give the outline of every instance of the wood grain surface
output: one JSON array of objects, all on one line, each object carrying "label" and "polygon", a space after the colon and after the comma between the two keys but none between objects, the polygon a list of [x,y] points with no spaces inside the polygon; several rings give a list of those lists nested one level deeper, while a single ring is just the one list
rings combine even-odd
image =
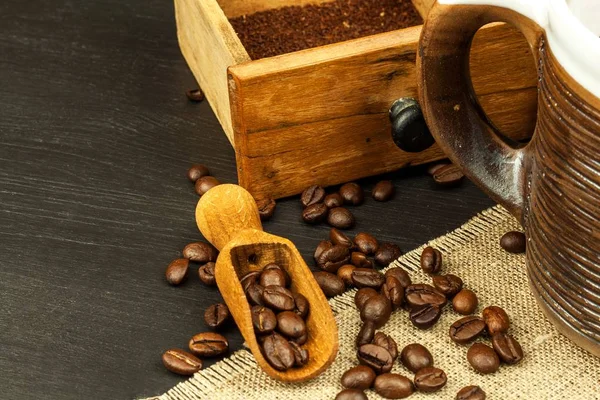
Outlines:
[{"label": "wood grain surface", "polygon": [[[194,269],[182,287],[170,287],[164,279],[165,268],[187,243],[200,239],[194,218],[197,197],[184,174],[192,162],[205,162],[222,182],[236,182],[235,155],[208,103],[192,104],[185,99],[184,90],[197,86],[178,48],[173,3],[161,0],[5,0],[0,3],[0,275],[0,386],[2,399],[128,399],[159,394],[184,379],[165,370],[160,360],[162,352],[171,347],[185,347],[191,336],[206,329],[201,318],[205,308],[221,299],[216,290],[202,286]],[[393,241],[407,251],[454,228],[493,202],[468,182],[452,191],[435,187],[421,166],[385,175],[396,184],[397,197],[389,203],[377,203],[369,197],[364,205],[352,210],[358,220],[356,229],[371,232],[382,241]],[[291,239],[311,268],[314,248],[329,233],[326,226],[311,227],[299,222],[301,207],[297,199],[280,201],[273,220],[263,224],[266,231]],[[230,326],[225,332],[233,349],[241,349],[241,336]],[[376,179],[361,182],[369,191]]]}]

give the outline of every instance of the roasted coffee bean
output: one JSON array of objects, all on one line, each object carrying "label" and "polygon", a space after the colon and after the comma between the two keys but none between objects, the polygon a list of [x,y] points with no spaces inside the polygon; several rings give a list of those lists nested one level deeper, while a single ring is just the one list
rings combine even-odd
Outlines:
[{"label": "roasted coffee bean", "polygon": [[186,95],[188,99],[189,100],[193,102],[201,102],[203,101],[205,97],[203,91],[200,89],[191,89],[186,91]]},{"label": "roasted coffee bean", "polygon": [[210,286],[216,286],[215,269],[215,262],[208,262],[200,267],[198,271],[199,278],[203,284]]},{"label": "roasted coffee bean", "polygon": [[187,176],[190,181],[195,183],[201,177],[210,175],[210,173],[207,167],[201,164],[193,164],[187,172]]},{"label": "roasted coffee bean", "polygon": [[461,389],[457,394],[455,400],[486,400],[486,393],[478,386],[466,386]]},{"label": "roasted coffee bean", "polygon": [[311,224],[316,224],[320,223],[324,221],[328,214],[329,210],[323,203],[319,203],[310,205],[303,210],[302,214],[302,218],[304,222]]},{"label": "roasted coffee bean", "polygon": [[364,392],[358,389],[345,389],[341,391],[336,395],[335,400],[368,400],[368,398]]},{"label": "roasted coffee bean", "polygon": [[359,268],[368,268],[372,269],[373,268],[373,264],[367,257],[364,253],[355,251],[351,253],[350,262],[352,264]]},{"label": "roasted coffee bean", "polygon": [[447,377],[444,371],[438,368],[432,367],[428,367],[420,369],[415,375],[414,380],[415,386],[419,391],[429,393],[434,392],[439,390],[446,385],[447,381]]},{"label": "roasted coffee bean", "polygon": [[439,305],[427,304],[425,305],[411,308],[409,315],[409,317],[414,326],[420,329],[428,329],[435,325],[439,319],[442,313],[442,309]]},{"label": "roasted coffee bean", "polygon": [[342,266],[349,263],[350,259],[350,253],[348,248],[344,246],[339,245],[335,245],[330,248],[326,249],[320,253],[318,258],[316,259],[316,263],[318,267],[327,272],[335,273]]},{"label": "roasted coffee bean", "polygon": [[278,268],[263,269],[259,279],[259,284],[265,287],[268,286],[280,286],[285,287],[287,283],[286,280],[286,276],[283,270]]},{"label": "roasted coffee bean", "polygon": [[447,301],[445,296],[431,285],[425,284],[414,284],[406,287],[405,290],[405,300],[410,308],[421,307],[425,305],[436,305],[441,308],[445,305]]},{"label": "roasted coffee bean", "polygon": [[374,200],[382,202],[388,201],[393,198],[395,192],[395,188],[392,182],[388,180],[384,180],[377,183],[374,187],[372,191],[372,196]]},{"label": "roasted coffee bean", "polygon": [[341,186],[339,190],[339,193],[343,199],[346,205],[347,204],[356,206],[362,204],[364,200],[364,193],[362,189],[357,183],[351,182],[352,183],[347,183]]},{"label": "roasted coffee bean", "polygon": [[376,328],[380,328],[388,322],[392,311],[390,302],[385,296],[378,294],[371,297],[366,301],[361,310],[360,315],[362,321],[370,321],[374,323]]},{"label": "roasted coffee bean", "polygon": [[331,248],[334,246],[332,242],[328,241],[321,241],[317,246],[313,257],[315,261],[315,262],[319,259],[322,254],[322,253]]},{"label": "roasted coffee bean", "polygon": [[301,347],[296,342],[290,341],[289,343],[294,353],[294,360],[295,358],[294,366],[297,367],[301,367],[307,364],[308,363],[309,355],[308,350]]},{"label": "roasted coffee bean", "polygon": [[260,306],[264,305],[263,298],[264,287],[257,283],[251,283],[248,287],[245,293],[251,305],[260,305]]},{"label": "roasted coffee bean", "polygon": [[440,251],[429,246],[424,249],[421,255],[420,262],[421,267],[424,272],[428,274],[437,274],[441,270],[442,264],[442,254]]},{"label": "roasted coffee bean", "polygon": [[287,338],[297,338],[304,335],[307,332],[305,323],[303,319],[298,315],[294,312],[290,311],[283,311],[277,315],[277,330]]},{"label": "roasted coffee bean", "polygon": [[491,335],[493,335],[500,332],[504,332],[508,331],[510,324],[509,318],[506,312],[501,308],[497,306],[489,306],[484,309],[482,313],[482,317],[486,324],[488,333]]},{"label": "roasted coffee bean", "polygon": [[474,316],[467,316],[458,320],[451,325],[449,331],[450,338],[455,342],[461,344],[465,344],[475,339],[485,331],[486,327],[485,322],[481,318]]},{"label": "roasted coffee bean", "polygon": [[393,373],[387,373],[380,375],[375,379],[374,386],[375,392],[382,397],[388,399],[400,399],[408,397],[414,392],[413,383],[406,377],[402,375]]},{"label": "roasted coffee bean", "polygon": [[324,188],[318,185],[313,185],[304,190],[301,195],[301,202],[304,207],[308,207],[308,206],[323,202],[326,194]]},{"label": "roasted coffee bean", "polygon": [[517,364],[522,360],[523,356],[523,352],[521,347],[519,343],[515,340],[513,336],[505,333],[497,333],[492,336],[492,344],[493,348],[496,352],[502,361],[508,364]]},{"label": "roasted coffee bean", "polygon": [[342,375],[341,379],[341,383],[343,387],[351,389],[356,389],[365,390],[369,389],[372,385],[376,377],[375,372],[369,367],[365,365],[359,365],[349,369]]},{"label": "roasted coffee bean", "polygon": [[218,255],[218,251],[211,245],[207,243],[201,242],[194,242],[185,246],[182,252],[183,253],[183,257],[192,261],[204,264],[208,262],[215,262]]},{"label": "roasted coffee bean", "polygon": [[432,176],[434,175],[437,170],[443,167],[450,165],[450,163],[446,162],[441,162],[443,163],[439,163],[431,164],[427,169],[427,173]]},{"label": "roasted coffee bean", "polygon": [[390,302],[393,310],[397,310],[403,305],[404,301],[404,289],[400,283],[395,277],[391,275],[385,278],[385,282],[382,287],[382,293]]},{"label": "roasted coffee bean", "polygon": [[343,199],[339,193],[334,193],[326,196],[324,200],[324,204],[329,208],[341,207],[343,204]]},{"label": "roasted coffee bean", "polygon": [[194,335],[190,340],[188,345],[191,352],[200,357],[216,357],[228,351],[229,345],[227,339],[223,336],[217,333],[209,332],[205,332]]},{"label": "roasted coffee bean", "polygon": [[259,279],[262,272],[263,271],[250,271],[245,274],[244,274],[240,280],[240,282],[245,293],[247,291],[248,287],[252,284],[258,283],[258,279]]},{"label": "roasted coffee bean", "polygon": [[516,231],[511,231],[506,233],[501,237],[500,242],[501,247],[508,252],[516,254],[523,253],[526,251],[526,237],[523,233]]},{"label": "roasted coffee bean", "polygon": [[378,374],[389,372],[391,370],[393,363],[393,359],[388,350],[380,346],[372,344],[366,344],[359,347],[357,356],[360,363],[373,369]]},{"label": "roasted coffee bean", "polygon": [[296,293],[292,296],[294,297],[295,305],[295,310],[294,308],[295,313],[299,315],[301,318],[305,319],[308,315],[310,308],[309,303],[305,296],[300,293]]},{"label": "roasted coffee bean", "polygon": [[404,289],[405,289],[412,284],[411,279],[407,272],[403,269],[399,267],[393,267],[385,272],[385,277],[392,276],[396,278],[400,283]]},{"label": "roasted coffee bean", "polygon": [[464,315],[468,315],[473,313],[476,309],[478,305],[478,299],[475,293],[468,289],[463,289],[454,296],[452,301],[452,305],[454,310],[458,313]]},{"label": "roasted coffee bean", "polygon": [[367,268],[356,268],[352,273],[352,281],[356,287],[360,288],[369,287],[376,289],[379,289],[385,282],[385,278],[383,274],[376,270]]},{"label": "roasted coffee bean", "polygon": [[282,268],[278,265],[274,263],[269,263],[263,268],[263,272],[265,271],[272,270],[272,269],[281,271],[283,273],[285,280],[285,286],[288,287],[291,285],[291,279],[288,273]]},{"label": "roasted coffee bean", "polygon": [[294,366],[295,362],[295,355],[292,346],[284,337],[276,333],[272,333],[265,338],[262,344],[263,355],[269,364],[275,369],[280,371],[284,371]]},{"label": "roasted coffee bean", "polygon": [[251,313],[254,329],[256,333],[262,335],[270,333],[276,328],[277,324],[277,318],[275,314],[271,309],[261,306],[254,305],[251,309]]},{"label": "roasted coffee bean", "polygon": [[293,294],[287,289],[281,286],[266,286],[263,291],[262,298],[264,305],[276,310],[281,311],[290,311],[294,309],[295,305]]},{"label": "roasted coffee bean", "polygon": [[429,367],[433,366],[433,358],[430,352],[425,347],[418,343],[413,343],[405,346],[401,352],[400,356],[400,360],[403,365],[407,368],[414,373],[423,368]]},{"label": "roasted coffee bean", "polygon": [[335,274],[323,271],[313,273],[315,279],[319,285],[326,297],[333,297],[341,294],[345,292],[346,288],[344,282]]},{"label": "roasted coffee bean", "polygon": [[200,196],[202,196],[211,189],[216,186],[220,185],[220,182],[215,178],[211,176],[206,176],[199,178],[195,183],[195,192]]},{"label": "roasted coffee bean", "polygon": [[260,217],[261,221],[266,221],[270,219],[274,215],[276,207],[276,201],[271,198],[264,198],[256,202]]},{"label": "roasted coffee bean", "polygon": [[329,210],[327,217],[327,223],[331,226],[340,229],[348,229],[352,228],[355,224],[355,219],[352,213],[347,209],[343,207],[337,207]]},{"label": "roasted coffee bean", "polygon": [[308,333],[306,333],[306,334],[297,338],[291,339],[290,342],[293,342],[301,346],[302,345],[303,345],[307,342],[308,338]]},{"label": "roasted coffee bean", "polygon": [[212,305],[207,308],[204,314],[204,318],[206,325],[212,328],[216,329],[220,327],[229,319],[230,313],[228,308],[225,304],[221,303],[217,303]]},{"label": "roasted coffee bean", "polygon": [[471,366],[477,371],[483,374],[495,373],[499,368],[500,362],[498,355],[493,349],[486,345],[481,343],[475,343],[467,350],[467,359]]},{"label": "roasted coffee bean", "polygon": [[357,347],[357,348],[365,344],[370,344],[373,340],[375,333],[375,324],[370,321],[365,321],[361,326],[355,342]]},{"label": "roasted coffee bean", "polygon": [[452,187],[456,186],[461,183],[464,178],[464,175],[461,170],[456,166],[452,164],[445,166],[437,169],[433,175],[434,181],[441,186],[448,187]]},{"label": "roasted coffee bean", "polygon": [[353,285],[352,277],[352,273],[356,268],[354,265],[350,264],[346,264],[341,267],[336,273],[339,278],[342,279],[347,287]]},{"label": "roasted coffee bean", "polygon": [[432,277],[434,287],[448,298],[451,298],[455,295],[462,289],[463,283],[462,279],[455,275],[451,274],[445,275],[436,275]]},{"label": "roasted coffee bean", "polygon": [[168,283],[175,286],[180,284],[187,277],[187,273],[189,268],[189,260],[184,258],[178,259],[172,261],[168,266],[165,273],[165,276]]},{"label": "roasted coffee bean", "polygon": [[398,356],[398,351],[397,344],[392,337],[382,332],[377,332],[374,336],[372,343],[379,346],[383,347],[387,349],[394,360],[395,361]]},{"label": "roasted coffee bean", "polygon": [[399,258],[402,254],[400,247],[394,244],[390,243],[380,243],[379,247],[374,256],[374,259],[377,264],[383,267],[386,267],[392,262]]},{"label": "roasted coffee bean", "polygon": [[350,249],[354,246],[354,243],[341,231],[335,228],[331,228],[329,235],[330,240],[334,245],[338,245],[346,247]]},{"label": "roasted coffee bean", "polygon": [[375,289],[371,288],[361,288],[355,293],[355,297],[354,298],[355,304],[359,310],[361,310],[368,299],[375,295],[379,294]]},{"label": "roasted coffee bean", "polygon": [[173,348],[166,351],[162,356],[162,361],[165,367],[172,372],[181,375],[189,376],[199,371],[202,367],[202,361],[192,354],[177,348]]},{"label": "roasted coffee bean", "polygon": [[373,255],[379,249],[379,244],[376,238],[371,235],[367,233],[361,232],[356,235],[354,239],[354,243],[357,249],[361,252],[367,255]]}]

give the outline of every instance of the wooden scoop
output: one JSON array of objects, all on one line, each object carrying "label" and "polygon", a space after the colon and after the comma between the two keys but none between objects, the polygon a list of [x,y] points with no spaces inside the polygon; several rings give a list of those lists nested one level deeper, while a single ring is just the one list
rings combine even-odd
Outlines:
[{"label": "wooden scoop", "polygon": [[[336,322],[326,298],[303,259],[291,241],[263,232],[258,210],[254,199],[246,190],[236,185],[224,184],[211,189],[201,197],[196,209],[196,222],[203,236],[221,251],[216,263],[215,274],[218,287],[236,323],[260,367],[273,378],[285,382],[299,382],[313,378],[325,370],[335,359],[338,349],[338,336]],[[276,263],[290,275],[292,281],[291,291],[305,296],[310,305],[310,311],[306,322],[308,330],[308,341],[303,347],[309,351],[309,361],[304,367],[295,367],[283,372],[273,368],[264,358],[254,332],[251,315],[251,309],[241,285],[240,278],[249,271],[260,270],[269,263]]]}]

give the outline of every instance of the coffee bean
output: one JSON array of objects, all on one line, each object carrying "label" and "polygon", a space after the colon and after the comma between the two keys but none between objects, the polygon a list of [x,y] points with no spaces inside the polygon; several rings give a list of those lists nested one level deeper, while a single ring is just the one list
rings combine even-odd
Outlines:
[{"label": "coffee bean", "polygon": [[456,186],[461,183],[464,178],[464,174],[462,172],[457,166],[451,164],[437,169],[433,175],[434,181],[441,186],[447,187],[451,187]]},{"label": "coffee bean", "polygon": [[260,306],[264,305],[263,298],[264,287],[257,283],[251,283],[248,287],[245,293],[251,305],[260,305]]},{"label": "coffee bean", "polygon": [[168,283],[175,286],[180,284],[187,277],[187,273],[189,268],[189,260],[184,258],[178,259],[172,261],[168,266],[165,273],[165,276]]},{"label": "coffee bean", "polygon": [[375,289],[371,288],[360,288],[355,294],[354,300],[356,305],[359,310],[361,310],[368,299],[375,295],[378,295],[378,293]]},{"label": "coffee bean", "polygon": [[450,274],[445,275],[436,275],[432,277],[434,287],[448,298],[451,298],[455,295],[462,289],[463,283],[462,279],[456,275]]},{"label": "coffee bean", "polygon": [[202,283],[208,286],[216,286],[215,270],[215,266],[216,266],[214,262],[208,262],[200,267],[198,271],[199,277]]},{"label": "coffee bean", "polygon": [[277,318],[275,314],[271,309],[261,306],[256,305],[251,308],[251,312],[252,320],[255,332],[261,335],[270,333],[276,328],[277,324]]},{"label": "coffee bean", "polygon": [[395,277],[391,275],[385,278],[385,282],[382,287],[382,293],[390,302],[393,310],[397,310],[403,305],[404,301],[404,289],[400,283]]},{"label": "coffee bean", "polygon": [[467,359],[471,366],[478,372],[485,374],[494,373],[499,369],[500,361],[498,356],[494,350],[485,344],[479,343],[475,343],[467,350]]},{"label": "coffee bean", "polygon": [[452,301],[452,305],[454,310],[458,313],[464,315],[468,315],[473,313],[476,309],[478,305],[478,299],[475,293],[468,289],[463,289],[454,296]]},{"label": "coffee bean", "polygon": [[341,267],[337,272],[337,276],[344,281],[344,282],[347,287],[353,285],[352,278],[352,271],[357,268],[354,265],[350,264],[346,264]]},{"label": "coffee bean", "polygon": [[202,102],[205,98],[204,94],[201,89],[191,89],[186,91],[186,95],[188,99],[189,100],[193,102]]},{"label": "coffee bean", "polygon": [[193,164],[187,172],[187,176],[190,181],[195,183],[201,177],[210,175],[210,173],[207,167],[201,164]]},{"label": "coffee bean", "polygon": [[295,304],[293,294],[287,289],[281,286],[271,286],[265,286],[262,294],[262,298],[264,305],[273,309],[280,311],[290,311],[295,308]]},{"label": "coffee bean", "polygon": [[410,308],[420,307],[427,305],[436,305],[441,308],[445,305],[447,301],[445,296],[432,286],[425,284],[413,284],[405,287],[405,299]]},{"label": "coffee bean", "polygon": [[501,237],[500,242],[501,247],[508,252],[516,254],[523,253],[526,251],[526,237],[523,233],[516,231],[511,231],[506,233]]},{"label": "coffee bean", "polygon": [[258,280],[262,272],[263,271],[250,271],[245,274],[244,274],[240,280],[240,282],[245,293],[247,291],[248,287],[252,284],[258,283]]},{"label": "coffee bean", "polygon": [[318,258],[315,260],[318,267],[327,272],[335,273],[342,266],[349,263],[350,259],[350,253],[348,248],[344,246],[339,245],[335,245],[330,248],[324,250],[320,253]]},{"label": "coffee bean", "polygon": [[457,394],[455,400],[485,400],[486,396],[485,392],[478,386],[466,386],[461,389]]},{"label": "coffee bean", "polygon": [[302,214],[302,218],[304,222],[311,224],[317,224],[324,221],[328,214],[329,210],[323,203],[313,204],[308,206],[303,210]]},{"label": "coffee bean", "polygon": [[264,271],[273,270],[277,270],[282,272],[284,276],[285,282],[285,287],[289,287],[291,284],[291,279],[289,275],[286,271],[286,270],[282,268],[278,265],[274,263],[268,263],[263,269],[263,273]]},{"label": "coffee bean", "polygon": [[318,185],[313,185],[304,190],[301,195],[301,202],[304,207],[308,207],[308,206],[323,202],[326,194],[324,188]]},{"label": "coffee bean", "polygon": [[303,319],[298,315],[294,312],[290,311],[285,311],[277,314],[277,330],[283,335],[288,338],[297,338],[304,335],[307,331],[306,326]]},{"label": "coffee bean", "polygon": [[378,374],[389,372],[391,370],[393,363],[392,357],[387,349],[373,344],[366,344],[359,347],[357,356],[360,363],[373,369]]},{"label": "coffee bean", "polygon": [[451,325],[449,331],[450,338],[455,342],[461,344],[465,344],[475,339],[485,331],[486,327],[485,322],[481,318],[474,316],[467,316],[458,320]]},{"label": "coffee bean", "polygon": [[343,199],[339,193],[334,193],[326,196],[324,200],[324,204],[329,208],[341,207],[343,204]]},{"label": "coffee bean", "polygon": [[220,185],[220,182],[215,178],[211,176],[204,176],[200,178],[195,182],[195,192],[200,196],[202,196],[211,189],[216,186]]},{"label": "coffee bean", "polygon": [[430,352],[425,347],[418,343],[413,343],[405,346],[401,352],[400,356],[400,360],[403,365],[407,368],[414,373],[423,368],[429,367],[433,366],[433,358]]},{"label": "coffee bean", "polygon": [[264,198],[256,202],[260,217],[261,221],[266,221],[270,219],[274,215],[276,207],[276,201],[271,198]]},{"label": "coffee bean", "polygon": [[425,305],[411,308],[409,315],[409,317],[414,326],[420,329],[428,329],[435,325],[439,319],[442,313],[442,309],[439,305],[429,304]]},{"label": "coffee bean", "polygon": [[390,269],[385,272],[385,277],[393,276],[394,277],[398,280],[404,289],[405,289],[412,284],[411,279],[407,272],[403,269],[399,267],[395,267]]},{"label": "coffee bean", "polygon": [[280,286],[285,287],[287,283],[285,274],[278,266],[277,268],[263,269],[259,279],[259,283],[264,287],[269,286]]},{"label": "coffee bean", "polygon": [[352,213],[347,209],[343,207],[337,207],[329,210],[327,217],[327,221],[330,226],[340,229],[348,229],[352,228],[355,224],[355,219]]},{"label": "coffee bean", "polygon": [[492,344],[493,348],[496,352],[502,361],[508,364],[517,364],[522,360],[523,356],[523,352],[521,346],[514,338],[514,337],[505,333],[497,333],[492,336]]},{"label": "coffee bean", "polygon": [[388,180],[384,180],[377,183],[373,189],[372,194],[373,199],[377,201],[384,202],[388,201],[393,198],[395,192],[395,188],[392,182]]},{"label": "coffee bean", "polygon": [[370,344],[373,340],[375,333],[375,324],[370,321],[365,321],[361,326],[355,342],[357,347],[357,348],[365,344]]},{"label": "coffee bean", "polygon": [[294,297],[295,305],[295,309],[294,311],[302,318],[306,318],[309,312],[310,308],[309,303],[305,296],[300,293],[296,293],[292,296]]},{"label": "coffee bean", "polygon": [[432,367],[428,367],[420,369],[415,375],[414,380],[415,386],[419,391],[429,393],[434,392],[439,390],[446,385],[447,381],[447,377],[444,371],[438,368]]},{"label": "coffee bean", "polygon": [[177,374],[187,376],[192,375],[197,372],[202,368],[202,361],[192,354],[177,348],[173,348],[166,351],[162,356],[162,361],[165,367],[170,371]]},{"label": "coffee bean", "polygon": [[367,233],[361,232],[356,235],[354,239],[354,243],[357,249],[361,252],[367,255],[373,255],[378,250],[379,244],[376,238],[371,235]]},{"label": "coffee bean", "polygon": [[317,246],[313,257],[315,261],[316,262],[322,254],[325,251],[333,247],[333,243],[329,241],[321,241]]},{"label": "coffee bean", "polygon": [[482,313],[482,317],[486,324],[488,333],[491,335],[501,332],[505,332],[509,329],[510,323],[509,318],[506,312],[501,308],[497,306],[489,306],[484,309]]},{"label": "coffee bean", "polygon": [[347,204],[356,206],[362,204],[364,200],[364,193],[362,189],[358,184],[352,182],[344,184],[340,187],[339,192],[345,203]]},{"label": "coffee bean", "polygon": [[374,385],[374,389],[377,394],[387,399],[401,399],[410,396],[414,391],[413,383],[406,377],[399,374],[391,373],[386,373],[378,376],[375,380]]},{"label": "coffee bean", "polygon": [[386,348],[389,352],[393,359],[395,361],[398,356],[398,351],[397,344],[392,337],[382,332],[377,332],[374,336],[372,343],[379,346]]},{"label": "coffee bean", "polygon": [[369,367],[365,365],[359,365],[349,369],[342,375],[341,379],[341,383],[343,387],[351,389],[356,389],[365,390],[369,389],[372,385],[376,377],[375,372]]},{"label": "coffee bean", "polygon": [[363,391],[362,391],[358,389],[345,389],[341,391],[336,395],[335,400],[368,400],[368,398]]},{"label": "coffee bean", "polygon": [[194,335],[189,342],[189,348],[191,352],[200,357],[213,357],[221,355],[228,351],[229,345],[227,339],[223,336],[217,333],[209,332],[205,332]]},{"label": "coffee bean", "polygon": [[424,272],[428,274],[437,274],[441,270],[442,264],[442,253],[438,250],[431,247],[426,247],[423,251],[421,255],[420,262],[421,267]]},{"label": "coffee bean", "polygon": [[307,342],[308,338],[308,333],[306,333],[306,334],[297,338],[291,339],[290,342],[293,342],[301,346],[302,345],[303,345]]},{"label": "coffee bean", "polygon": [[360,288],[369,287],[376,289],[378,289],[384,284],[385,280],[384,275],[378,271],[373,269],[365,268],[355,268],[352,273],[352,281],[356,287]]},{"label": "coffee bean", "polygon": [[360,315],[362,321],[370,321],[374,323],[376,328],[380,328],[387,323],[390,317],[391,313],[391,305],[388,299],[382,295],[378,294],[369,298],[365,303],[361,310]]},{"label": "coffee bean", "polygon": [[331,228],[329,235],[330,240],[334,245],[338,245],[346,247],[350,249],[354,246],[354,243],[341,231],[335,228]]},{"label": "coffee bean", "polygon": [[427,173],[432,176],[434,175],[437,170],[443,167],[450,165],[450,163],[446,162],[442,162],[444,163],[435,163],[430,165],[427,169]]},{"label": "coffee bean", "polygon": [[375,252],[374,259],[377,264],[383,267],[386,267],[392,262],[399,258],[402,254],[400,247],[394,244],[390,243],[380,243],[378,250]]},{"label": "coffee bean", "polygon": [[272,333],[265,338],[262,344],[263,355],[269,364],[275,369],[280,371],[284,371],[294,366],[295,362],[295,356],[293,348],[287,340],[277,333]]},{"label": "coffee bean", "polygon": [[341,294],[345,292],[346,288],[344,282],[336,275],[328,272],[322,271],[312,273],[315,279],[319,285],[326,297],[333,297]]},{"label": "coffee bean", "polygon": [[290,346],[291,346],[294,353],[294,360],[295,358],[294,366],[297,367],[301,367],[307,364],[309,359],[309,357],[308,350],[300,347],[301,346],[292,341],[289,341]]},{"label": "coffee bean", "polygon": [[372,269],[373,268],[373,264],[372,263],[363,252],[351,252],[350,263],[352,264],[359,268],[368,268]]},{"label": "coffee bean", "polygon": [[192,261],[202,264],[209,262],[216,262],[218,255],[218,251],[211,245],[207,243],[201,242],[194,242],[185,246],[182,252],[183,253],[183,257]]},{"label": "coffee bean", "polygon": [[204,318],[205,322],[209,327],[217,329],[223,325],[228,319],[230,315],[229,309],[225,304],[221,303],[217,303],[212,305],[207,308],[204,314]]}]

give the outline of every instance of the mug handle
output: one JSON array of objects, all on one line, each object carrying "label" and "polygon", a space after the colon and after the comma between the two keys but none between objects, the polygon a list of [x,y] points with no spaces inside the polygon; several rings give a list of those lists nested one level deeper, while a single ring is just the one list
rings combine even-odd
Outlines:
[{"label": "mug handle", "polygon": [[502,135],[487,117],[478,102],[472,86],[469,68],[469,56],[472,40],[477,31],[486,24],[494,22],[507,22],[518,28],[528,41],[537,63],[539,56],[539,46],[542,36],[546,6],[537,2],[525,2],[521,0],[502,0],[502,7],[478,4],[485,0],[439,0],[434,6],[428,16],[421,33],[417,61],[420,103],[427,123],[437,142],[452,161],[461,166],[472,181],[482,188],[496,201],[500,203],[521,221],[527,190],[526,184],[530,167],[530,152],[527,146],[520,145]]}]

